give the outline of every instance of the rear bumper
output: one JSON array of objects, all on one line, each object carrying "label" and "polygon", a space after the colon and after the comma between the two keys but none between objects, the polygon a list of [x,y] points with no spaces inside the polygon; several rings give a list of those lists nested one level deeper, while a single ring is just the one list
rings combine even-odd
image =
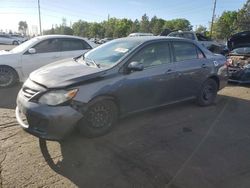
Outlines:
[{"label": "rear bumper", "polygon": [[[54,107],[35,103],[23,100],[19,95],[17,101],[16,114],[16,118],[18,122],[25,131],[40,138],[51,140],[61,140],[64,136],[72,131],[78,121],[82,118],[82,114],[81,114],[74,109],[69,106],[58,106]],[[27,120],[27,124],[22,118],[22,113]]]}]

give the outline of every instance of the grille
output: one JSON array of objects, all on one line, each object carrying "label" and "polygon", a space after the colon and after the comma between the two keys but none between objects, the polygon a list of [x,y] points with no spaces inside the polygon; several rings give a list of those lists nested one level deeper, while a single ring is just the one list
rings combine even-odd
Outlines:
[{"label": "grille", "polygon": [[23,95],[27,98],[29,99],[36,95],[39,91],[35,90],[25,87],[22,89],[22,91]]}]

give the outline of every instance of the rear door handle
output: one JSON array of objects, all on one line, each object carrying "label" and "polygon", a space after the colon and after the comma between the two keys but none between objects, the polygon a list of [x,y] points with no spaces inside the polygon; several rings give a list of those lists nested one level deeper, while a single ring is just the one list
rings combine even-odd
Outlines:
[{"label": "rear door handle", "polygon": [[51,58],[55,59],[59,58],[59,56],[54,56]]}]

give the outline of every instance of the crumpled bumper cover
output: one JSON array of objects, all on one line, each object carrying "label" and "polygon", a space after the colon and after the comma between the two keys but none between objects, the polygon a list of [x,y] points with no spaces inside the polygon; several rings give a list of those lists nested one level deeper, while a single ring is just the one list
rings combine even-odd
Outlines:
[{"label": "crumpled bumper cover", "polygon": [[[24,99],[19,95],[17,99],[16,116],[17,121],[21,125],[23,129],[31,134],[36,136],[40,138],[51,140],[59,140],[63,138],[67,134],[71,132],[74,128],[77,122],[82,118],[82,114],[77,111],[69,106],[53,106],[43,105],[28,101]],[[21,118],[26,117],[27,123]]]}]

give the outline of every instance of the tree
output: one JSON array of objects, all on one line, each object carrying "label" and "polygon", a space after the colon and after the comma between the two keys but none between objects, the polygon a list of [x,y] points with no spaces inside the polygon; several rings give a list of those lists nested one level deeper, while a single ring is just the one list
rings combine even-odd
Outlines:
[{"label": "tree", "polygon": [[72,25],[73,33],[75,35],[85,37],[89,37],[90,35],[89,31],[90,25],[91,24],[85,21],[80,20],[76,22]]},{"label": "tree", "polygon": [[136,19],[132,24],[130,32],[131,33],[139,32],[140,30],[140,22]]},{"label": "tree", "polygon": [[104,32],[103,31],[102,25],[101,23],[97,23],[95,22],[90,24],[89,32],[89,36],[91,37],[95,37],[95,38],[99,37],[103,37]]},{"label": "tree", "polygon": [[140,32],[142,32],[149,33],[150,31],[150,26],[149,17],[145,14],[144,14],[141,19],[140,26]]},{"label": "tree", "polygon": [[237,30],[239,31],[250,30],[250,0],[247,0],[246,4],[244,5],[242,9],[240,9],[237,15],[237,22],[238,20],[237,27],[238,27]]},{"label": "tree", "polygon": [[151,32],[155,35],[159,35],[163,30],[164,28],[165,20],[158,18],[155,16],[151,19],[150,24]]},{"label": "tree", "polygon": [[192,26],[188,20],[184,19],[180,19],[182,18],[178,19],[175,19],[167,21],[165,23],[164,27],[169,29],[172,30],[179,30],[188,31],[192,30]]},{"label": "tree", "polygon": [[213,36],[217,39],[226,39],[228,38],[237,31],[237,11],[226,11],[222,13],[222,14],[219,18],[215,20],[214,27]]},{"label": "tree", "polygon": [[114,32],[113,37],[116,38],[123,37],[129,35],[133,22],[131,20],[125,19],[120,19],[116,21],[115,29]]},{"label": "tree", "polygon": [[19,32],[20,32],[25,35],[27,34],[27,31],[28,25],[26,21],[21,21],[17,24],[19,25],[18,28]]},{"label": "tree", "polygon": [[195,30],[195,32],[205,34],[207,33],[207,28],[205,26],[201,25],[199,25]]}]

